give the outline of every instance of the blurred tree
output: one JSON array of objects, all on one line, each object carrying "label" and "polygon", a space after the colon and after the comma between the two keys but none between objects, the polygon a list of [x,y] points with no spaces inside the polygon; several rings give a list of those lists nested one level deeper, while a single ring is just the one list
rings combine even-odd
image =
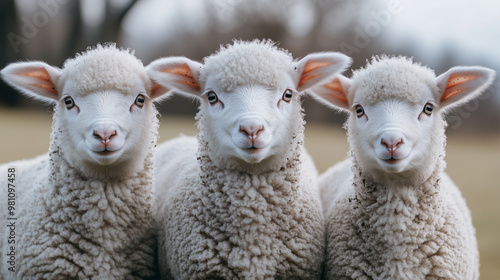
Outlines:
[{"label": "blurred tree", "polygon": [[82,38],[83,28],[80,5],[80,0],[74,0],[69,3],[68,11],[67,12],[70,16],[68,21],[69,30],[66,42],[64,42],[65,48],[64,46],[65,54],[63,59],[74,56],[75,52],[80,49]]},{"label": "blurred tree", "polygon": [[[0,39],[0,68],[2,68],[6,65],[11,62],[15,59],[15,54],[14,49],[11,45],[11,43],[8,39],[9,33],[17,30],[17,16],[16,7],[14,1],[0,1],[0,35],[2,39]],[[18,105],[20,100],[19,95],[12,90],[12,88],[2,81],[0,81],[0,98],[3,102],[9,106],[13,106]]]},{"label": "blurred tree", "polygon": [[100,32],[97,41],[88,43],[88,45],[93,45],[99,42],[116,42],[119,33],[121,29],[122,23],[126,15],[132,8],[137,2],[137,0],[132,0],[128,1],[125,5],[119,6],[113,5],[111,0],[106,0],[105,11],[105,17],[102,26],[99,28]]}]

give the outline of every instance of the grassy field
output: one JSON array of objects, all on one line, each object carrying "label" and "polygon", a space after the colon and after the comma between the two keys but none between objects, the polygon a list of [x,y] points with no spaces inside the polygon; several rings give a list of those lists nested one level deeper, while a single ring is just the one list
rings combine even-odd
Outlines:
[{"label": "grassy field", "polygon": [[[481,279],[500,279],[500,273],[500,136],[484,136],[460,135],[456,134],[448,137],[447,156],[447,171],[461,189],[471,210],[479,244],[481,257]],[[51,118],[51,113],[22,111],[0,108],[0,163],[31,157],[45,153],[48,149]],[[331,125],[309,124],[306,127],[306,146],[314,159],[320,172],[325,171],[328,167],[345,158],[348,149],[345,131],[336,126]],[[192,118],[182,118],[170,116],[164,116],[161,121],[160,142],[173,138],[180,134],[195,135],[197,131]]]}]

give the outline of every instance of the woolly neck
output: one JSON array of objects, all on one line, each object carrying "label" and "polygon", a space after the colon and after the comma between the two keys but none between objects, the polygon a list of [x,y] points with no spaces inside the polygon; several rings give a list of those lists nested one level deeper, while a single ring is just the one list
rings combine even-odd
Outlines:
[{"label": "woolly neck", "polygon": [[283,161],[282,165],[270,168],[266,171],[253,173],[235,168],[231,169],[218,166],[212,159],[210,149],[208,143],[204,138],[202,132],[197,136],[199,144],[197,159],[199,163],[200,177],[202,185],[209,188],[215,188],[220,189],[224,186],[229,186],[232,188],[246,188],[250,187],[257,188],[263,185],[271,184],[274,190],[279,190],[287,193],[298,188],[298,179],[301,175],[302,157],[301,159],[302,146],[295,140]]},{"label": "woolly neck", "polygon": [[[319,264],[315,256],[321,258],[324,248],[323,224],[319,199],[313,189],[309,187],[311,183],[308,174],[304,174],[302,148],[301,144],[292,145],[283,166],[270,169],[266,172],[252,173],[235,169],[225,169],[217,166],[211,158],[207,142],[199,135],[199,149],[198,153],[199,173],[192,196],[198,197],[187,203],[193,205],[193,213],[200,211],[196,216],[197,228],[210,228],[210,236],[229,246],[219,252],[219,257],[230,266],[235,274],[226,278],[262,279],[269,278],[284,279],[287,274],[291,275],[295,273],[307,278],[305,275],[319,275]],[[267,265],[259,263],[268,261]],[[302,245],[291,245],[286,242]],[[256,248],[261,253],[256,253]]]},{"label": "woolly neck", "polygon": [[446,190],[442,188],[440,181],[444,166],[443,156],[439,156],[433,173],[421,183],[416,185],[385,185],[375,181],[369,174],[361,169],[356,159],[352,158],[354,197],[348,198],[352,214],[352,222],[355,228],[364,235],[386,244],[380,248],[394,253],[393,258],[404,260],[405,256],[398,256],[405,250],[398,250],[399,246],[405,246],[409,239],[402,236],[409,236],[413,232],[417,232],[423,228],[430,228],[439,229],[443,227],[444,220],[435,218],[443,216],[445,209],[444,199]]},{"label": "woolly neck", "polygon": [[443,156],[439,156],[434,170],[429,177],[425,179],[422,183],[415,185],[392,185],[380,183],[373,179],[368,172],[363,171],[354,157],[351,157],[353,165],[352,166],[352,171],[354,175],[353,182],[355,193],[363,205],[368,206],[373,205],[378,203],[382,197],[389,198],[399,198],[404,202],[406,206],[411,207],[417,206],[418,204],[431,202],[432,200],[440,190],[439,180],[444,168],[444,163]]},{"label": "woolly neck", "polygon": [[[129,243],[123,241],[131,240],[135,237],[143,237],[140,233],[151,227],[154,212],[152,190],[153,175],[152,153],[145,162],[144,169],[117,180],[103,180],[86,177],[77,169],[73,167],[61,156],[61,152],[51,152],[50,157],[50,173],[47,184],[50,188],[45,194],[44,200],[48,210],[51,214],[54,223],[61,224],[84,237],[103,246],[128,247]],[[107,238],[119,240],[121,242],[108,242]]]}]

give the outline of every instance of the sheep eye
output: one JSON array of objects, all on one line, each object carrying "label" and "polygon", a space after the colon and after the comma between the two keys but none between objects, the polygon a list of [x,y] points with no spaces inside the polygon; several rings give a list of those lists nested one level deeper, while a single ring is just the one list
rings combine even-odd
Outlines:
[{"label": "sheep eye", "polygon": [[365,113],[363,107],[361,105],[357,105],[355,108],[355,111],[358,118],[363,116]]},{"label": "sheep eye", "polygon": [[292,91],[289,89],[287,89],[283,94],[282,99],[286,102],[290,102],[292,98]]},{"label": "sheep eye", "polygon": [[207,96],[209,103],[213,105],[214,104],[218,102],[218,98],[215,92],[211,91],[209,92],[208,92]]},{"label": "sheep eye", "polygon": [[66,107],[68,110],[73,108],[75,105],[74,101],[71,97],[67,96],[69,97],[64,98],[64,102],[66,106]]},{"label": "sheep eye", "polygon": [[140,94],[136,97],[135,104],[136,105],[140,108],[142,108],[144,106],[145,102],[145,96],[141,94]]},{"label": "sheep eye", "polygon": [[429,103],[428,103],[424,106],[423,111],[424,113],[430,116],[432,113],[433,109],[433,105]]}]

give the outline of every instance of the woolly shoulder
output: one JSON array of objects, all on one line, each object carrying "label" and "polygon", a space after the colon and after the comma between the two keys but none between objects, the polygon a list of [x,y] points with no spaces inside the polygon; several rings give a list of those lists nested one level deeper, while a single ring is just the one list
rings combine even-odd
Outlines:
[{"label": "woolly shoulder", "polygon": [[[9,183],[15,186],[16,197],[19,198],[22,193],[29,192],[36,184],[40,180],[47,177],[49,162],[48,154],[45,154],[32,159],[22,160],[5,163],[0,165],[0,184],[5,187],[0,188],[0,197],[7,198],[7,193],[8,189],[7,187]],[[4,218],[6,215],[7,207],[4,206],[7,202],[7,199],[2,199],[0,202],[0,218]]]},{"label": "woolly shoulder", "polygon": [[446,173],[442,173],[440,179],[440,183],[443,190],[445,192],[449,195],[446,196],[447,200],[447,203],[454,205],[458,210],[461,214],[460,216],[465,220],[465,224],[470,225],[472,222],[471,213],[462,194],[460,190],[457,186],[452,180]]},{"label": "woolly shoulder", "polygon": [[157,146],[156,151],[155,165],[160,169],[160,167],[167,165],[174,160],[181,160],[189,155],[195,155],[198,148],[198,140],[194,137],[181,135],[179,137],[166,141],[162,143]]},{"label": "woolly shoulder", "polygon": [[1,180],[6,180],[8,176],[7,173],[13,173],[15,177],[15,182],[19,183],[21,182],[23,183],[38,179],[43,176],[44,177],[48,174],[49,158],[48,154],[44,154],[31,159],[20,160],[2,164],[1,163],[0,168]]},{"label": "woolly shoulder", "polygon": [[302,156],[303,164],[301,171],[301,175],[302,175],[313,192],[319,194],[318,181],[318,179],[319,175],[315,164],[309,153],[307,152],[305,148],[303,148],[301,155]]},{"label": "woolly shoulder", "polygon": [[352,184],[353,177],[351,169],[352,169],[352,160],[349,158],[338,163],[331,167],[326,171],[319,177],[319,185],[322,205],[324,210],[329,209],[332,204],[336,201],[347,191],[349,191]]},{"label": "woolly shoulder", "polygon": [[165,201],[169,189],[181,183],[182,179],[191,174],[197,174],[197,170],[198,166],[196,156],[198,148],[198,140],[194,137],[181,136],[165,142],[157,146],[155,161],[154,192],[160,208],[163,201]]}]

